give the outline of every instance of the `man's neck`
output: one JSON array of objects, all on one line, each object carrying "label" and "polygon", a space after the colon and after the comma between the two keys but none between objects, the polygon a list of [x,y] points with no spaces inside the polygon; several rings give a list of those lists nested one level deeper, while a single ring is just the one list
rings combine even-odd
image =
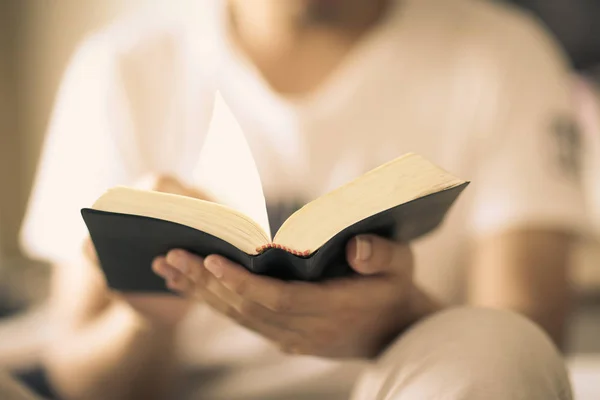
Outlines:
[{"label": "man's neck", "polygon": [[274,90],[287,94],[301,94],[312,90],[319,86],[343,59],[360,37],[378,23],[387,10],[388,0],[379,0],[348,2],[346,7],[328,7],[329,1],[335,2],[340,0],[323,0],[314,2],[312,8],[303,3],[293,0],[261,0],[257,1],[231,0],[229,4],[230,26],[230,33],[235,43],[257,67]]}]

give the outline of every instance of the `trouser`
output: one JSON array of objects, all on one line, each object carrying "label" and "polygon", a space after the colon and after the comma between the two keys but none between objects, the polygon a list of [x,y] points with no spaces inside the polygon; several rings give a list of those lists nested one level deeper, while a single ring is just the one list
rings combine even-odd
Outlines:
[{"label": "trouser", "polygon": [[35,400],[40,399],[14,379],[5,373],[0,373],[0,399],[5,400]]},{"label": "trouser", "polygon": [[[351,398],[353,400],[437,400],[566,400],[572,398],[567,372],[562,358],[549,339],[538,327],[523,317],[510,312],[471,308],[455,308],[437,314],[418,323],[396,340],[380,358],[367,367],[356,383]],[[30,400],[36,398],[13,381],[0,377],[0,399],[13,400]]]},{"label": "trouser", "polygon": [[471,308],[457,308],[440,313],[419,323],[403,335],[361,377],[353,390],[352,400],[474,400],[478,399],[493,400],[564,400],[572,398],[568,374],[563,359],[545,333],[533,323],[521,316],[510,312]]}]

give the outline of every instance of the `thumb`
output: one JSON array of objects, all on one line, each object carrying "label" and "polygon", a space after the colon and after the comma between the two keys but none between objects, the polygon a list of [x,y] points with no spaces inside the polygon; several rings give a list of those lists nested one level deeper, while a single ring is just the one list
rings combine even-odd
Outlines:
[{"label": "thumb", "polygon": [[357,272],[362,275],[389,274],[397,274],[412,270],[413,264],[413,258],[412,253],[408,245],[396,242],[374,235],[358,235],[349,241],[346,250],[346,256],[348,264]]}]

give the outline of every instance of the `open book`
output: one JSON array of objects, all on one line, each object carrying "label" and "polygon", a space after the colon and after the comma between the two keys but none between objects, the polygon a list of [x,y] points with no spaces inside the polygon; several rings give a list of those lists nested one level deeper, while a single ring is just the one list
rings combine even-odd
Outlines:
[{"label": "open book", "polygon": [[[228,257],[253,272],[286,279],[313,280],[342,275],[349,271],[345,259],[345,245],[353,236],[363,233],[371,233],[406,241],[414,239],[432,230],[440,224],[451,205],[468,184],[416,154],[407,154],[387,163],[312,201],[290,216],[272,238],[269,230],[260,180],[243,135],[222,102],[218,100],[203,155],[205,162],[201,162],[206,184],[202,189],[214,194],[220,202],[212,202],[182,196],[123,187],[111,188],[89,208],[84,208],[82,212],[108,283],[113,289],[133,291],[166,291],[163,280],[153,274],[150,267],[153,258],[175,248],[182,248],[200,255],[218,254]],[[223,153],[233,153],[235,160],[223,161]],[[254,204],[254,208],[243,210],[246,204]]]}]

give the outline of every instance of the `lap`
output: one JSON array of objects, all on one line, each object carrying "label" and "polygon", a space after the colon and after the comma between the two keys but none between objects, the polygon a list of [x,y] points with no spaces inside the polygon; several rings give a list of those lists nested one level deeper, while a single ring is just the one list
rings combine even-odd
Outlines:
[{"label": "lap", "polygon": [[353,400],[372,399],[460,399],[497,399],[564,400],[571,399],[569,379],[562,357],[547,336],[534,324],[525,318],[511,312],[464,307],[441,312],[417,324],[393,343],[377,362],[363,374],[355,388]]}]

